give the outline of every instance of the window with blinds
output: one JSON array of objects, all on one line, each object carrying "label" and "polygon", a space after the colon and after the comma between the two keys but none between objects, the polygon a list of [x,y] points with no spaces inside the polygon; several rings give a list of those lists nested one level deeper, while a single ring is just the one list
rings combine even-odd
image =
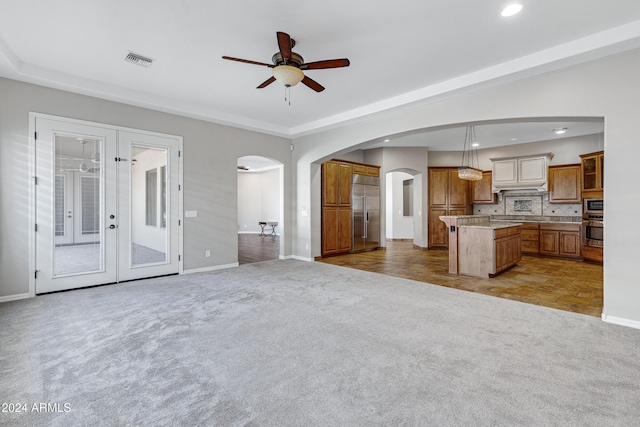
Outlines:
[{"label": "window with blinds", "polygon": [[92,234],[99,234],[100,220],[100,202],[99,179],[95,177],[85,176],[80,176],[80,182],[81,192],[80,196],[81,212],[81,232],[83,235]]},{"label": "window with blinds", "polygon": [[158,174],[157,169],[152,169],[147,171],[146,172],[146,219],[145,223],[149,226],[157,226],[157,188]]},{"label": "window with blinds", "polygon": [[55,175],[55,204],[54,208],[55,216],[55,236],[65,236],[65,202],[65,175]]}]

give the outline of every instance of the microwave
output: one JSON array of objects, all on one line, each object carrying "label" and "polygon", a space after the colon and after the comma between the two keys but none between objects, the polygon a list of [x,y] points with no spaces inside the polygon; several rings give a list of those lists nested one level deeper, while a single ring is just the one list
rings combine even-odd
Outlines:
[{"label": "microwave", "polygon": [[583,213],[588,214],[602,215],[604,208],[604,203],[602,198],[589,198],[584,200]]}]

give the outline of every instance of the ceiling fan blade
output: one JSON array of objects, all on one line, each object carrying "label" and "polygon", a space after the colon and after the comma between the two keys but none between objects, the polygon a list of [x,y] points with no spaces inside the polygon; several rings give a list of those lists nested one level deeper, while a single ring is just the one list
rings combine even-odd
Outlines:
[{"label": "ceiling fan blade", "polygon": [[282,32],[277,32],[277,37],[279,49],[282,56],[288,63],[291,59],[292,43],[290,36],[286,33]]},{"label": "ceiling fan blade", "polygon": [[345,58],[341,59],[335,59],[319,61],[302,64],[300,67],[302,70],[323,69],[335,68],[346,67],[350,65],[350,61]]},{"label": "ceiling fan blade", "polygon": [[305,76],[302,80],[301,82],[310,88],[316,91],[316,92],[320,92],[324,90],[325,88],[321,85],[312,79],[307,76]]},{"label": "ceiling fan blade", "polygon": [[272,83],[276,80],[275,77],[271,77],[264,82],[258,86],[257,85],[257,89],[260,89],[265,87]]},{"label": "ceiling fan blade", "polygon": [[237,58],[226,56],[222,56],[223,59],[234,61],[251,64],[269,67],[273,68],[276,67],[272,64],[270,64],[259,62],[248,60]]}]

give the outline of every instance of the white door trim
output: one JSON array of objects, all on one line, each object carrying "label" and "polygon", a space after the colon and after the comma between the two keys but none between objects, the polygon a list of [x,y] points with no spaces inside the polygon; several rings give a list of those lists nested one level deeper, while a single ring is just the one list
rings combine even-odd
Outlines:
[{"label": "white door trim", "polygon": [[37,181],[36,172],[36,140],[35,136],[36,128],[36,118],[63,121],[69,123],[90,126],[100,127],[118,131],[132,132],[154,136],[177,139],[179,148],[178,166],[179,170],[178,175],[178,183],[180,190],[178,193],[179,216],[178,239],[178,251],[179,255],[178,270],[178,274],[184,274],[184,269],[183,252],[184,246],[183,239],[184,235],[183,218],[183,196],[184,192],[183,183],[183,137],[181,136],[149,131],[90,121],[82,120],[47,114],[33,112],[29,112],[29,141],[28,145],[29,161],[29,174],[32,179],[32,184],[29,189],[28,202],[29,211],[28,216],[30,225],[29,230],[29,297],[35,297],[36,287],[36,232],[35,228],[36,220],[36,186]]}]

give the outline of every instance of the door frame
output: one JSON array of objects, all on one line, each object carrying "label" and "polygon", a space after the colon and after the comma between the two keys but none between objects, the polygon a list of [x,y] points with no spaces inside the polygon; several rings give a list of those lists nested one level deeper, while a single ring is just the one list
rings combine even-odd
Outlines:
[{"label": "door frame", "polygon": [[182,255],[184,246],[183,239],[184,232],[183,221],[183,155],[183,136],[161,133],[126,127],[53,115],[33,112],[29,112],[29,132],[28,136],[29,172],[32,182],[29,188],[28,204],[29,210],[28,214],[30,227],[29,228],[29,297],[36,297],[36,232],[35,228],[36,220],[36,187],[37,183],[36,170],[36,118],[62,121],[70,123],[88,126],[95,126],[115,130],[168,138],[178,139],[179,154],[178,159],[178,183],[179,187],[178,196],[178,218],[179,222],[178,233],[178,274],[184,274],[184,263]]}]

